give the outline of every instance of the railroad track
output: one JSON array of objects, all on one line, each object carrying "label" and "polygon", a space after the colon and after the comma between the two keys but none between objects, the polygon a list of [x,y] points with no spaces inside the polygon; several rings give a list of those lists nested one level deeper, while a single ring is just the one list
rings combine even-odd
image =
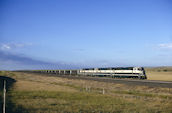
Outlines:
[{"label": "railroad track", "polygon": [[165,81],[151,80],[147,80],[131,79],[122,79],[102,77],[95,77],[81,76],[63,75],[49,74],[45,73],[47,74],[43,73],[32,73],[34,74],[44,76],[51,76],[64,78],[73,79],[87,80],[91,80],[95,81],[104,82],[115,83],[124,84],[136,86],[137,85],[143,86],[156,87],[172,88],[172,81]]},{"label": "railroad track", "polygon": [[172,88],[172,82],[162,81],[145,80],[137,80],[125,79],[121,79],[107,78],[101,77],[103,78],[99,77],[81,77],[65,76],[57,76],[60,77],[72,79],[78,79],[87,80],[91,80],[103,82],[116,83],[122,84],[133,85],[133,86],[138,85],[144,86],[155,87],[161,87]]}]

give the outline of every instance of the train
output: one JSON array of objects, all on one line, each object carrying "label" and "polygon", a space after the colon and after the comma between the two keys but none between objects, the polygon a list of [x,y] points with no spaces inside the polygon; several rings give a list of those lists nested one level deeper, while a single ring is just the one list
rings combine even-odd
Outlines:
[{"label": "train", "polygon": [[82,75],[97,76],[110,77],[115,78],[119,77],[117,78],[136,78],[143,79],[147,79],[147,77],[145,71],[143,67],[115,67],[117,68],[113,67],[111,68],[88,68],[79,70],[79,74]]},{"label": "train", "polygon": [[25,72],[43,73],[62,75],[71,75],[84,76],[88,76],[95,77],[93,76],[102,77],[121,78],[134,78],[143,79],[147,79],[147,77],[145,71],[143,67],[109,67],[107,68],[88,68],[73,70],[34,70],[26,71],[25,69]]}]

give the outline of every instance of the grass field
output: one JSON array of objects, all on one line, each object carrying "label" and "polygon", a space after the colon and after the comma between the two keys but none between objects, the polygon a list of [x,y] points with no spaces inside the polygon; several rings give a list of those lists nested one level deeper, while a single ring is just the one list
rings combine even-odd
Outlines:
[{"label": "grass field", "polygon": [[106,112],[125,113],[172,113],[172,89],[167,88],[163,88],[143,86],[130,86],[123,84],[107,83],[94,81],[84,80],[76,80],[64,78],[54,77],[40,76],[32,74],[20,73],[16,72],[12,74],[11,72],[7,72],[2,74],[15,79],[16,81],[7,93],[7,112],[10,113],[14,112],[15,113],[58,113],[56,112],[63,113],[70,112],[74,113],[79,112],[84,113],[97,112],[108,113]]},{"label": "grass field", "polygon": [[154,68],[145,68],[146,70],[146,75],[147,73],[148,80],[161,80],[168,81],[172,81],[172,67],[158,67]]}]

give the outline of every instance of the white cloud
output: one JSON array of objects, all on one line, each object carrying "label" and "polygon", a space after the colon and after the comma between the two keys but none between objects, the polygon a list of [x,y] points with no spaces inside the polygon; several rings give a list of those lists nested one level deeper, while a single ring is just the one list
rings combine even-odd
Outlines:
[{"label": "white cloud", "polygon": [[162,48],[172,49],[172,43],[162,43],[164,44],[159,44],[159,47]]},{"label": "white cloud", "polygon": [[31,46],[33,44],[31,43],[8,43],[4,44],[0,44],[0,50],[9,50],[13,49],[20,48],[27,46]]},{"label": "white cloud", "polygon": [[1,44],[1,50],[10,50],[11,48],[12,47],[7,44]]}]

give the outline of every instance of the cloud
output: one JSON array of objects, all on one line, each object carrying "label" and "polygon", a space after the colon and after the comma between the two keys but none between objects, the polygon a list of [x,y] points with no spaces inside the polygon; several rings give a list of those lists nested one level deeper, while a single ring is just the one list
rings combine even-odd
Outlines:
[{"label": "cloud", "polygon": [[157,45],[161,48],[172,49],[172,43],[164,43],[162,44]]},{"label": "cloud", "polygon": [[3,50],[10,50],[11,48],[12,47],[7,44],[1,44],[1,48],[0,49]]},{"label": "cloud", "polygon": [[1,51],[0,49],[0,70],[15,70],[30,69],[34,70],[35,69],[74,69],[78,68],[78,66],[71,64],[70,65],[66,63],[60,62],[48,62],[35,59],[22,55],[18,54],[13,54],[5,51]]},{"label": "cloud", "polygon": [[0,43],[0,70],[15,70],[30,69],[34,70],[35,69],[75,69],[80,67],[74,64],[71,64],[63,62],[52,62],[40,60],[30,57],[27,56],[22,54],[18,54],[20,53],[15,51],[26,47],[27,46],[31,46],[34,44],[30,43]]},{"label": "cloud", "polygon": [[26,46],[31,46],[33,44],[31,43],[5,43],[7,44],[1,43],[0,46],[0,50],[4,50],[2,51],[9,50],[18,48],[22,48]]}]

